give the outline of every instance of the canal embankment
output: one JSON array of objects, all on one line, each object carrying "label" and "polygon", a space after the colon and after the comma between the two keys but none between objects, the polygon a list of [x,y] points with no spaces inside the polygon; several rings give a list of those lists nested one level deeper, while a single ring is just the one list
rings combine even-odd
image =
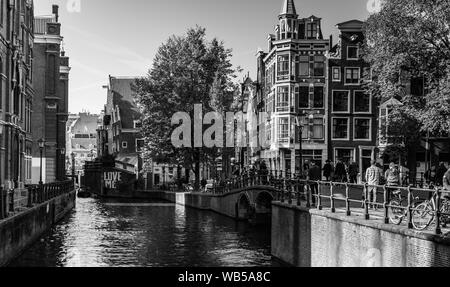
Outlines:
[{"label": "canal embankment", "polygon": [[37,203],[33,206],[22,212],[0,221],[0,266],[5,266],[12,260],[19,255],[28,247],[38,239],[49,229],[56,223],[60,221],[70,211],[75,207],[76,201],[76,191],[70,191],[54,197],[51,199],[41,203]]}]

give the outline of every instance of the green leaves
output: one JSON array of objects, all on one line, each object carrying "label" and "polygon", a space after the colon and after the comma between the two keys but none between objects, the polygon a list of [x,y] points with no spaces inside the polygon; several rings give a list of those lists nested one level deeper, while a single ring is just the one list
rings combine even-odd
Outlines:
[{"label": "green leaves", "polygon": [[237,88],[233,82],[235,71],[231,63],[232,52],[224,46],[223,42],[216,39],[206,40],[206,30],[198,26],[187,30],[186,35],[172,36],[160,46],[154,60],[153,65],[146,77],[137,80],[135,89],[137,94],[137,100],[142,107],[143,117],[143,126],[142,130],[145,138],[145,151],[144,158],[155,158],[166,163],[174,163],[191,169],[209,154],[216,151],[204,148],[196,150],[189,148],[173,148],[171,141],[171,134],[176,127],[171,125],[171,117],[177,112],[186,112],[192,116],[194,104],[202,104],[204,108],[204,114],[212,110],[221,112],[229,110]]},{"label": "green leaves", "polygon": [[[382,102],[394,97],[402,101],[404,106],[395,109],[401,109],[398,115],[403,116],[403,128],[398,129],[399,137],[411,138],[413,131],[418,137],[416,129],[411,130],[405,129],[413,124],[417,124],[421,131],[429,131],[435,134],[447,133],[449,129],[450,101],[449,81],[450,45],[450,1],[444,0],[386,0],[381,11],[370,16],[365,27],[366,39],[364,55],[366,60],[371,64],[376,79],[367,88]],[[409,84],[413,78],[424,78],[423,87]]]}]

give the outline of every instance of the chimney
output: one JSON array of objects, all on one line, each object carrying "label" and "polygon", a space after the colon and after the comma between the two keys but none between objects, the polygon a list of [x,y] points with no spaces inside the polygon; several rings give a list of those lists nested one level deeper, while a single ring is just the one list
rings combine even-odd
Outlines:
[{"label": "chimney", "polygon": [[52,13],[55,15],[56,19],[57,24],[59,20],[59,6],[57,5],[53,5],[52,8]]}]

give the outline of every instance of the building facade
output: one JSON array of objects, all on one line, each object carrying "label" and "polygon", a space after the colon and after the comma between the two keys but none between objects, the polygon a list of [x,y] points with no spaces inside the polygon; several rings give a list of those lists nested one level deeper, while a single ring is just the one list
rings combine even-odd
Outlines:
[{"label": "building facade", "polygon": [[93,161],[97,156],[97,131],[98,127],[101,123],[100,116],[98,115],[83,112],[76,115],[70,115],[67,124],[66,160],[67,174],[71,174],[72,170],[72,154],[74,155],[75,165],[75,175],[82,173],[83,167],[86,161]]},{"label": "building facade", "polygon": [[328,62],[328,112],[329,147],[328,152],[330,160],[335,162],[340,158],[345,164],[356,163],[359,168],[359,173],[363,174],[370,165],[371,160],[377,158],[378,112],[378,105],[377,100],[365,91],[365,86],[371,79],[370,65],[363,60],[361,56],[362,45],[364,40],[363,27],[363,22],[355,20],[337,24],[339,31],[339,42],[330,50]]},{"label": "building facade", "polygon": [[51,16],[44,16],[36,17],[34,21],[35,32],[33,53],[34,57],[33,79],[35,91],[35,96],[32,103],[33,111],[31,125],[34,141],[32,149],[33,161],[33,183],[38,183],[40,176],[40,151],[38,143],[40,139],[45,140],[45,147],[43,153],[42,176],[43,182],[63,181],[66,177],[66,123],[68,119],[68,103],[69,65],[69,58],[65,56],[62,46],[63,38],[61,35],[61,24],[59,23],[58,6],[54,5]]},{"label": "building facade", "polygon": [[326,125],[327,91],[327,66],[326,56],[331,44],[331,39],[323,39],[321,27],[321,18],[314,16],[306,18],[299,18],[293,0],[285,0],[280,14],[278,18],[279,22],[275,29],[275,34],[268,37],[268,53],[258,52],[258,78],[265,83],[259,85],[263,88],[262,97],[263,105],[258,102],[258,110],[267,112],[267,121],[259,123],[260,130],[264,130],[268,144],[261,152],[261,157],[270,169],[286,173],[299,173],[305,163],[314,161],[321,165],[327,160],[328,154]]},{"label": "building facade", "polygon": [[23,189],[25,184],[31,183],[31,149],[32,143],[31,130],[31,122],[32,100],[34,96],[33,84],[35,81],[33,77],[33,24],[34,10],[33,1],[29,0],[0,1],[0,175],[1,185],[6,189]]}]

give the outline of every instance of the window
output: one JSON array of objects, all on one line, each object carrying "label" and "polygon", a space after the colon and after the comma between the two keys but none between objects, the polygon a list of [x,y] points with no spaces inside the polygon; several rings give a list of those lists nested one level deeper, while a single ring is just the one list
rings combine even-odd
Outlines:
[{"label": "window", "polygon": [[333,67],[332,70],[332,81],[335,82],[340,82],[341,80],[341,68],[339,67]]},{"label": "window", "polygon": [[315,56],[314,59],[314,76],[320,76],[318,77],[324,76],[325,65],[324,62],[324,56]]},{"label": "window", "polygon": [[278,87],[277,94],[277,111],[289,111],[289,88],[288,86],[284,86],[282,87]]},{"label": "window", "polygon": [[142,122],[139,120],[134,120],[134,127],[135,129],[139,129],[142,128]]},{"label": "window", "polygon": [[128,147],[128,143],[125,141],[123,141],[122,144],[122,148],[127,148]]},{"label": "window", "polygon": [[280,118],[279,121],[279,126],[278,130],[279,132],[278,136],[280,140],[283,139],[288,139],[289,137],[289,119],[287,118]]},{"label": "window", "polygon": [[309,76],[309,56],[300,56],[300,71],[299,75],[302,76]]},{"label": "window", "polygon": [[289,55],[283,55],[278,57],[278,69],[277,76],[278,74],[278,79],[287,79],[287,76],[289,76]]},{"label": "window", "polygon": [[316,108],[323,108],[324,106],[324,87],[314,87],[314,94],[313,107]]},{"label": "window", "polygon": [[333,112],[344,112],[349,113],[349,91],[333,91]]},{"label": "window", "polygon": [[310,38],[317,38],[317,23],[307,23],[307,37]]},{"label": "window", "polygon": [[313,121],[313,127],[312,138],[315,139],[324,139],[324,119],[322,118],[314,118]]},{"label": "window", "polygon": [[296,94],[296,98],[298,98],[299,104],[299,108],[309,108],[309,87],[305,86],[295,87]]},{"label": "window", "polygon": [[352,149],[335,149],[335,160],[341,159],[344,164],[348,164],[354,161],[354,150]]},{"label": "window", "polygon": [[354,112],[357,113],[370,113],[371,111],[371,102],[370,98],[371,98],[369,94],[363,91],[355,91],[354,94]]},{"label": "window", "polygon": [[333,139],[348,139],[349,137],[349,122],[348,118],[333,118]]},{"label": "window", "polygon": [[345,84],[359,84],[360,78],[360,69],[358,68],[345,68]]},{"label": "window", "polygon": [[355,118],[354,123],[354,139],[357,140],[369,140],[371,139],[370,130],[371,120],[369,119]]},{"label": "window", "polygon": [[351,59],[355,60],[359,59],[359,48],[356,46],[348,46],[347,49],[347,59]]},{"label": "window", "polygon": [[144,139],[136,139],[136,152],[141,152],[145,144]]}]

